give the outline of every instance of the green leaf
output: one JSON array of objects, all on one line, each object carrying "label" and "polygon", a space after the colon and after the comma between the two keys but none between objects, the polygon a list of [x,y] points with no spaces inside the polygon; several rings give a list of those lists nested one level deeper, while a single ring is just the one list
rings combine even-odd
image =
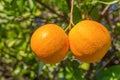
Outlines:
[{"label": "green leaf", "polygon": [[73,75],[73,79],[71,80],[83,80],[82,76],[83,74],[81,67],[80,69],[79,66],[80,65],[79,62],[77,60],[73,60],[71,64],[72,64],[71,67],[72,67],[72,71],[71,74]]},{"label": "green leaf", "polygon": [[4,9],[3,3],[2,5],[0,2],[0,11],[3,11]]},{"label": "green leaf", "polygon": [[44,65],[44,63],[40,61],[39,64],[38,71],[38,75],[40,75]]},{"label": "green leaf", "polygon": [[61,11],[65,12],[66,13],[70,12],[69,11],[69,9],[65,0],[58,0],[60,1],[56,0],[57,4],[55,3]]},{"label": "green leaf", "polygon": [[18,8],[21,13],[24,11],[24,5],[25,1],[23,0],[18,0],[17,3]]},{"label": "green leaf", "polygon": [[118,22],[115,28],[115,32],[114,30],[115,35],[119,35],[120,33],[120,23]]},{"label": "green leaf", "polygon": [[80,64],[79,63],[77,60],[73,60],[71,64],[72,64],[72,67],[76,69],[77,68],[78,68]]},{"label": "green leaf", "polygon": [[73,75],[75,79],[76,80],[84,80],[82,77],[83,73],[81,69],[77,68],[79,69],[75,69],[74,67],[74,75]]},{"label": "green leaf", "polygon": [[101,16],[99,16],[99,12],[98,8],[94,7],[91,11],[93,12],[90,12],[90,17],[94,20],[99,20],[97,19]]},{"label": "green leaf", "polygon": [[81,11],[78,7],[74,6],[73,15],[73,21],[75,24],[79,22],[82,18],[82,15],[81,17],[82,13]]},{"label": "green leaf", "polygon": [[15,10],[16,7],[17,9],[17,0],[13,0],[11,3],[11,9]]},{"label": "green leaf", "polygon": [[72,57],[73,55],[71,51],[68,51],[67,55],[68,53],[68,57],[72,59]]},{"label": "green leaf", "polygon": [[80,68],[87,71],[88,69],[89,71],[90,64],[88,63],[82,63],[80,66]]},{"label": "green leaf", "polygon": [[33,0],[27,0],[29,1],[29,6],[31,10],[32,8],[33,10],[34,6]]},{"label": "green leaf", "polygon": [[116,65],[108,68],[106,68],[100,72],[95,76],[95,80],[119,80],[120,78],[120,65]]}]

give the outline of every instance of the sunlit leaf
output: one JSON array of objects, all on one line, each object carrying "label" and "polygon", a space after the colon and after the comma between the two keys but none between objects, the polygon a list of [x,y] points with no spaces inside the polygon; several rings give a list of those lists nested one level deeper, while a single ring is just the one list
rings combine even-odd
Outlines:
[{"label": "sunlit leaf", "polygon": [[31,10],[32,8],[33,10],[34,4],[33,0],[27,0],[29,1],[29,6]]},{"label": "sunlit leaf", "polygon": [[18,8],[20,12],[24,12],[22,11],[26,8],[24,8],[25,0],[18,0],[17,3]]},{"label": "sunlit leaf", "polygon": [[118,2],[120,0],[98,0],[98,3],[109,4],[114,4]]},{"label": "sunlit leaf", "polygon": [[80,66],[81,69],[85,70],[89,70],[90,64],[88,63],[82,63]]}]

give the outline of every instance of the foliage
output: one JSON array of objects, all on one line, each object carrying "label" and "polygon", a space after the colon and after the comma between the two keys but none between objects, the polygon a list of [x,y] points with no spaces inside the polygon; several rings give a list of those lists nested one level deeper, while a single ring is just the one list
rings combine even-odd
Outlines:
[{"label": "foliage", "polygon": [[32,32],[41,25],[48,23],[55,23],[59,25],[64,29],[65,29],[67,25],[68,27],[69,21],[70,14],[69,16],[71,6],[70,1],[72,0],[0,0],[0,80],[118,80],[120,79],[119,75],[120,75],[120,43],[120,1],[118,0],[74,0],[73,21],[75,24],[81,20],[82,20],[90,16],[93,20],[100,22],[108,28],[111,34],[112,38],[112,44],[110,49],[103,59],[99,62],[93,64],[83,63],[77,60],[76,61],[69,50],[68,55],[61,63],[60,63],[53,65],[45,64],[39,61],[31,50],[29,43]]},{"label": "foliage", "polygon": [[117,66],[112,66],[104,69],[94,77],[96,77],[96,80],[116,80],[120,79],[120,73],[119,75],[120,69],[119,70],[120,66],[120,65],[115,65]]}]

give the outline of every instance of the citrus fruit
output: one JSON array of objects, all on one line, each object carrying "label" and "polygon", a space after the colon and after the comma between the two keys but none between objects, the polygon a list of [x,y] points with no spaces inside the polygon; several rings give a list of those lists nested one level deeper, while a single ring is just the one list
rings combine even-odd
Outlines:
[{"label": "citrus fruit", "polygon": [[45,63],[53,64],[61,61],[65,57],[67,53],[69,48],[69,44],[67,35],[66,34],[63,29],[58,26],[59,25],[53,24],[47,24],[42,26],[36,30],[35,31],[32,36],[31,39],[31,43],[30,41],[31,48],[38,58]]},{"label": "citrus fruit", "polygon": [[92,63],[100,60],[107,52],[110,46],[111,42],[111,38],[108,30],[101,24],[95,21],[89,20],[84,20],[82,21],[81,21],[74,26],[69,33],[69,36],[70,48],[75,57],[81,61],[89,63]]}]

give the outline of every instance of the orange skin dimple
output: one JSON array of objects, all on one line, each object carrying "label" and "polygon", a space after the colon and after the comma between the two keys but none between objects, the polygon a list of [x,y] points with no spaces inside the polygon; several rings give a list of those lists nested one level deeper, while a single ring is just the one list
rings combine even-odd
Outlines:
[{"label": "orange skin dimple", "polygon": [[46,63],[53,64],[54,64],[61,61],[67,54],[69,47],[68,38],[65,32],[58,26],[54,24],[47,24],[37,29],[33,34],[31,38],[31,47],[33,51],[40,60]]},{"label": "orange skin dimple", "polygon": [[71,50],[75,56],[77,58],[81,61],[91,63],[98,61],[106,54],[109,48],[111,43],[111,39],[110,35],[108,31],[104,26],[99,23],[95,21],[87,20],[83,20],[85,21],[82,21],[75,25],[69,33],[69,37],[70,47]]}]

